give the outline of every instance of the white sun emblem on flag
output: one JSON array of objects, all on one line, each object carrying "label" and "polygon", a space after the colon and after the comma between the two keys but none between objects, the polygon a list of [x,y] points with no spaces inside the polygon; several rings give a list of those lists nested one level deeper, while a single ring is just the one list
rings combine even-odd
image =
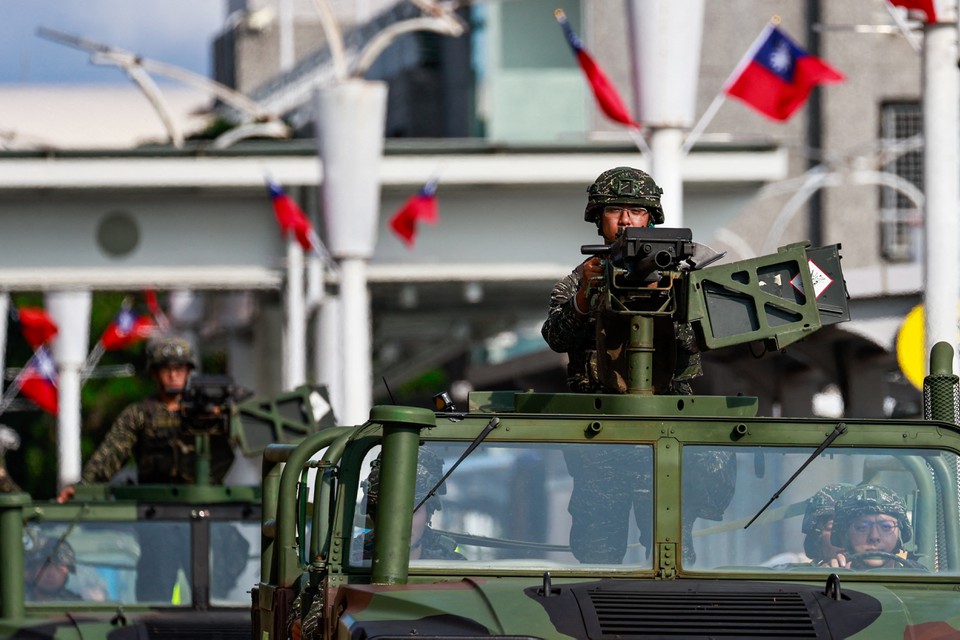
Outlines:
[{"label": "white sun emblem on flag", "polygon": [[789,70],[792,62],[792,57],[788,43],[782,42],[777,44],[770,57],[770,62],[773,69],[779,73],[783,73]]}]

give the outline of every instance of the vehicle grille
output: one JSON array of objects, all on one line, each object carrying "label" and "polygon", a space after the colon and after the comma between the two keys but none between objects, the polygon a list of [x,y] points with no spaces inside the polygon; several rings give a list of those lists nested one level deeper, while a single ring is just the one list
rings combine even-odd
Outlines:
[{"label": "vehicle grille", "polygon": [[212,619],[205,619],[205,614],[196,614],[188,619],[179,616],[176,620],[154,619],[144,619],[139,622],[145,632],[142,637],[153,639],[166,639],[189,638],[193,640],[248,640],[251,636],[251,624],[249,618],[245,621],[239,620],[223,620],[211,615]]},{"label": "vehicle grille", "polygon": [[660,593],[629,591],[598,590],[587,593],[595,611],[601,638],[681,637],[686,636],[728,638],[816,638],[818,635],[803,597],[797,592],[764,593],[731,591],[720,593]]}]

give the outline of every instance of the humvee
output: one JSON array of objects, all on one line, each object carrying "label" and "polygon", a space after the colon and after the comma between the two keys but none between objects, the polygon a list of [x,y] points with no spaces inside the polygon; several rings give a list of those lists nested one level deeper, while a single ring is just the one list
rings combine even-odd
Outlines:
[{"label": "humvee", "polygon": [[[264,452],[261,577],[252,594],[254,638],[356,638],[910,638],[960,637],[960,473],[960,429],[957,425],[957,377],[951,372],[952,348],[942,343],[935,348],[925,390],[925,419],[787,419],[759,416],[756,398],[651,394],[649,328],[662,313],[694,324],[702,349],[757,340],[778,349],[847,314],[838,247],[817,250],[794,244],[764,258],[700,269],[673,269],[674,254],[688,252],[683,240],[658,246],[661,236],[616,255],[656,255],[657,284],[611,257],[606,278],[607,310],[624,313],[639,330],[630,334],[629,394],[550,394],[530,392],[473,392],[465,409],[375,406],[366,424],[323,429],[296,445],[269,445]],[[864,570],[814,563],[804,554],[803,520],[810,497],[832,482],[881,487],[901,498],[912,535],[899,534],[912,563],[883,560]],[[429,528],[456,553],[428,556],[411,549],[415,512],[434,499]],[[443,460],[443,476],[424,494],[420,462],[427,458]],[[371,469],[378,472],[376,510],[371,507]]]},{"label": "humvee", "polygon": [[[74,499],[64,504],[33,499],[26,493],[0,494],[0,638],[248,638],[251,632],[250,591],[259,574],[260,558],[261,491],[259,486],[219,486],[208,482],[209,459],[197,458],[197,485],[77,485]],[[324,389],[306,386],[271,398],[255,398],[216,413],[217,420],[199,411],[203,426],[196,434],[201,441],[222,425],[244,454],[260,452],[267,442],[293,442],[330,421]],[[222,378],[206,377],[193,386],[207,396],[199,404],[214,406],[230,405]]]}]

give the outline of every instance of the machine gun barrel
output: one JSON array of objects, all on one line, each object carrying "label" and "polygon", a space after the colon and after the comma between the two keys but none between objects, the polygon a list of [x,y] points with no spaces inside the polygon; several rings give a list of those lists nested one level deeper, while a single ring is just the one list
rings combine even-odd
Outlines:
[{"label": "machine gun barrel", "polygon": [[581,254],[598,256],[610,261],[615,268],[621,271],[624,277],[631,282],[646,281],[660,271],[678,271],[681,262],[693,256],[697,246],[692,241],[691,229],[682,228],[628,227],[623,229],[616,241],[609,245],[581,245]]}]

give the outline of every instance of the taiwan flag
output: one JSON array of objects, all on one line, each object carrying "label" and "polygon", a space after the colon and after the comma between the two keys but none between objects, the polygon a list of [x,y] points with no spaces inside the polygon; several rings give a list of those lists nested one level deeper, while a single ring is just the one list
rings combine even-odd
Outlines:
[{"label": "taiwan flag", "polygon": [[889,0],[891,5],[902,7],[908,10],[923,13],[925,17],[925,22],[930,23],[936,23],[938,20],[935,4],[935,0]]},{"label": "taiwan flag", "polygon": [[436,198],[437,180],[432,178],[415,194],[409,197],[402,206],[390,219],[389,226],[403,241],[410,249],[414,244],[417,232],[417,223],[424,222],[434,225],[438,220],[438,206]]},{"label": "taiwan flag", "polygon": [[554,13],[556,20],[560,23],[567,41],[576,57],[581,68],[586,77],[597,102],[601,109],[610,119],[630,127],[639,128],[612,82],[606,74],[585,49],[582,42],[569,23],[564,11],[557,8]]},{"label": "taiwan flag", "polygon": [[30,307],[23,307],[15,310],[11,309],[14,320],[18,321],[22,332],[29,345],[35,350],[58,334],[58,328],[54,322],[42,308]]},{"label": "taiwan flag", "polygon": [[55,364],[47,348],[42,346],[34,354],[20,374],[20,393],[31,400],[41,409],[54,415],[58,413],[57,373]]},{"label": "taiwan flag", "polygon": [[277,222],[285,236],[292,232],[303,250],[308,252],[314,250],[319,245],[316,234],[309,219],[297,203],[285,192],[281,186],[268,179],[267,184]]},{"label": "taiwan flag", "polygon": [[793,41],[775,25],[769,23],[723,88],[725,94],[739,99],[756,110],[774,120],[785,121],[804,103],[817,84],[842,82],[845,78],[842,74],[820,59],[808,53]]},{"label": "taiwan flag", "polygon": [[138,314],[128,308],[122,308],[100,338],[101,342],[105,350],[116,350],[123,349],[147,338],[152,334],[156,327],[155,323],[149,316]]}]

